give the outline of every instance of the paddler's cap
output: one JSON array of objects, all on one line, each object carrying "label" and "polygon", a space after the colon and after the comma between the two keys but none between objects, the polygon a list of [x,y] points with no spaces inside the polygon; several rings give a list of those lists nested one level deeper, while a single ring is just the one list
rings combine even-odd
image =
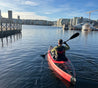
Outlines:
[{"label": "paddler's cap", "polygon": [[58,41],[59,44],[62,44],[63,42],[62,38],[61,40],[60,38]]}]

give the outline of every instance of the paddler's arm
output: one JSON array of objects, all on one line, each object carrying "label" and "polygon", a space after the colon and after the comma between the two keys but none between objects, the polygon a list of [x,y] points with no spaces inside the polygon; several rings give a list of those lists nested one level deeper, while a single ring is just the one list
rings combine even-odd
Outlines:
[{"label": "paddler's arm", "polygon": [[55,46],[51,51],[51,52],[55,52]]},{"label": "paddler's arm", "polygon": [[56,48],[55,46],[51,51],[52,55],[55,57],[56,54],[57,56]]},{"label": "paddler's arm", "polygon": [[65,42],[64,41],[65,47],[65,49],[68,50],[70,49],[69,45]]}]

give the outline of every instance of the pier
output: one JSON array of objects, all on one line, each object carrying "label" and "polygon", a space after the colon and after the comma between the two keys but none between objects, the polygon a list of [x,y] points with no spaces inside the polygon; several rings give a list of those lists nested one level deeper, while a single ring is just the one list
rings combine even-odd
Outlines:
[{"label": "pier", "polygon": [[0,38],[6,37],[17,33],[20,33],[22,29],[22,24],[20,22],[20,18],[18,15],[18,19],[12,19],[12,11],[8,11],[8,18],[3,18],[1,15],[1,10],[0,12]]}]

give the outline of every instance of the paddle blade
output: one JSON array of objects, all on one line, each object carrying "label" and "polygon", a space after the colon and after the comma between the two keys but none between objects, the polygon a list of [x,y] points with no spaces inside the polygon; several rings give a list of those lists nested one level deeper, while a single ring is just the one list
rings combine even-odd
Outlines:
[{"label": "paddle blade", "polygon": [[69,38],[72,39],[80,35],[78,34],[80,33],[76,33]]},{"label": "paddle blade", "polygon": [[39,55],[45,59],[45,56],[47,55],[42,54],[44,55]]}]

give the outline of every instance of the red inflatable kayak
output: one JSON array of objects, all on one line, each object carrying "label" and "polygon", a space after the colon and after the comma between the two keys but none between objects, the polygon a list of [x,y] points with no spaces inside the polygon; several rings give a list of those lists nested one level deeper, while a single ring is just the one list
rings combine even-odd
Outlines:
[{"label": "red inflatable kayak", "polygon": [[69,59],[67,58],[69,60],[65,61],[58,61],[54,60],[52,56],[50,50],[51,52],[52,47],[50,47],[48,51],[47,58],[50,69],[51,69],[57,74],[59,78],[67,81],[73,84],[75,84],[76,80],[75,75],[75,71]]}]

